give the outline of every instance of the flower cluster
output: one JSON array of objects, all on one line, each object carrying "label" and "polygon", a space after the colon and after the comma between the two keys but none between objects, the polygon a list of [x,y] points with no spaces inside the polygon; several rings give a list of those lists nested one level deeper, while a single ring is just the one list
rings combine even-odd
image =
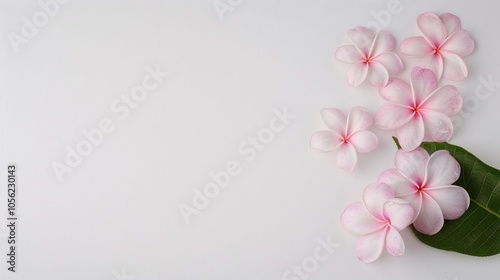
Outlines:
[{"label": "flower cluster", "polygon": [[403,56],[417,58],[416,64],[411,71],[409,82],[392,77],[403,70],[402,59],[394,52],[395,44],[394,38],[386,31],[381,31],[376,34],[368,28],[358,26],[348,31],[347,35],[353,44],[339,47],[334,55],[337,60],[351,65],[347,73],[347,84],[356,87],[367,81],[378,89],[379,95],[386,103],[380,107],[373,117],[367,110],[361,107],[353,107],[348,115],[335,108],[322,109],[321,118],[329,129],[315,132],[312,136],[310,144],[313,149],[322,152],[336,151],[337,165],[350,172],[355,168],[358,153],[366,153],[376,149],[378,142],[377,136],[369,130],[372,124],[379,129],[395,132],[401,146],[394,158],[395,167],[382,173],[376,182],[366,187],[362,196],[362,201],[349,204],[341,216],[341,223],[348,232],[360,236],[355,251],[358,258],[364,262],[372,262],[380,256],[384,248],[392,255],[401,256],[405,250],[404,242],[399,232],[410,225],[423,234],[432,235],[440,231],[444,224],[444,219],[451,220],[459,218],[469,207],[470,198],[466,190],[453,184],[460,177],[460,165],[446,150],[437,151],[430,155],[420,146],[423,141],[448,142],[454,132],[450,117],[462,110],[463,99],[454,85],[438,85],[442,78],[457,82],[465,79],[469,73],[463,58],[474,50],[474,42],[467,31],[461,28],[461,22],[457,16],[447,13],[439,16],[432,13],[425,13],[417,16],[417,25],[422,35],[405,39],[400,44],[399,51]]},{"label": "flower cluster", "polygon": [[363,203],[351,203],[344,211],[341,217],[341,222],[345,229],[353,234],[361,236],[356,247],[356,255],[362,262],[371,262],[377,259],[382,252],[384,245],[391,255],[400,256],[404,253],[404,242],[398,232],[405,228],[412,223],[415,229],[424,234],[432,235],[438,232],[444,226],[444,219],[452,220],[460,217],[469,207],[470,199],[466,190],[461,187],[452,185],[458,178],[460,174],[460,165],[447,151],[441,150],[434,153],[430,156],[424,149],[418,148],[412,151],[408,152],[401,149],[396,153],[394,161],[395,167],[384,172],[379,176],[377,183],[367,186],[363,194]]}]

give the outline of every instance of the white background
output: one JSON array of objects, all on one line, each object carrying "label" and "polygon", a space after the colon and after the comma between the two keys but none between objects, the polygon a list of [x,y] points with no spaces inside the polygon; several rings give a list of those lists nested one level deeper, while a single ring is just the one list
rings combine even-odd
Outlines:
[{"label": "white background", "polygon": [[[139,279],[282,279],[284,272],[312,257],[318,238],[330,237],[339,247],[309,275],[310,279],[492,279],[498,275],[499,256],[480,258],[437,250],[420,243],[408,229],[402,233],[406,243],[406,254],[398,259],[385,254],[373,264],[362,264],[354,255],[355,238],[340,227],[339,216],[346,205],[359,199],[363,188],[376,180],[379,173],[391,167],[395,148],[389,133],[374,129],[380,140],[377,151],[359,156],[358,168],[350,175],[336,166],[334,154],[319,154],[309,148],[309,138],[313,132],[325,128],[318,113],[322,107],[336,107],[346,111],[359,104],[374,113],[383,103],[376,90],[368,86],[350,88],[345,77],[348,66],[332,59],[335,49],[347,40],[346,31],[355,26],[374,22],[391,1],[244,1],[219,17],[211,1],[70,1],[42,28],[15,52],[8,38],[9,31],[20,35],[24,17],[31,19],[41,8],[37,1],[1,0],[0,5],[0,170],[2,183],[6,181],[6,165],[11,162],[18,164],[18,273],[7,272],[6,253],[6,182],[0,189],[1,279],[133,279],[115,276],[123,273]],[[499,4],[495,1],[418,1],[400,0],[401,11],[382,23],[395,37],[398,44],[404,38],[418,35],[415,19],[421,12],[454,13],[461,18],[463,28],[471,33],[476,43],[476,50],[465,60],[469,68],[469,78],[456,86],[467,101],[465,114],[451,142],[464,147],[492,166],[500,167],[498,121],[500,117],[498,87],[494,87],[489,97],[480,100],[473,96],[480,77],[500,82]],[[181,203],[192,205],[193,188],[201,189],[210,179],[209,172],[222,170],[230,159],[239,162],[242,170],[187,226],[178,209]],[[60,183],[51,167],[54,161],[65,163],[66,146],[75,147],[84,137],[81,130],[97,128],[102,118],[111,118],[116,128]],[[126,118],[122,120],[109,108],[112,103],[141,83],[147,68],[157,66],[171,74]],[[267,126],[273,115],[272,110],[284,108],[296,118],[249,162],[237,151],[238,145]],[[407,61],[404,74],[400,75],[405,80],[412,64]]]}]

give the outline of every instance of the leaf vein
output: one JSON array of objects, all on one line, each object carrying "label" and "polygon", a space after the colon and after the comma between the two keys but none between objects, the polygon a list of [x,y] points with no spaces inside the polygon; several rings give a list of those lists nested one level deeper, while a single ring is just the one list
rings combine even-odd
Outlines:
[{"label": "leaf vein", "polygon": [[491,214],[500,219],[500,214],[496,213],[490,209],[488,207],[484,206],[477,201],[471,198],[470,200],[475,203],[480,207],[487,211]]},{"label": "leaf vein", "polygon": [[[456,245],[461,244],[461,240],[462,241],[466,238],[480,226],[481,224],[488,216],[485,216],[481,221],[474,226],[475,227],[467,232],[469,233],[465,235],[461,238],[463,239],[458,240],[454,245],[450,246],[450,248],[454,248]],[[469,215],[465,220],[469,219],[471,216]],[[476,237],[473,242],[470,243],[474,243],[475,239],[476,241],[477,239]],[[452,232],[454,232],[453,230]]]}]

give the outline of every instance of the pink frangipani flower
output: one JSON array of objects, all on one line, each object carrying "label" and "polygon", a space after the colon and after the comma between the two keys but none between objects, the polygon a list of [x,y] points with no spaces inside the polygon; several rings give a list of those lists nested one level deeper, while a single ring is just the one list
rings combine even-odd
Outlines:
[{"label": "pink frangipani flower", "polygon": [[404,150],[409,151],[413,150],[419,146],[424,140],[439,142],[445,142],[449,140],[453,133],[453,125],[450,117],[458,112],[461,108],[463,104],[463,99],[454,85],[447,85],[437,88],[437,78],[431,70],[418,67],[412,69],[410,85],[399,79],[391,79],[386,87],[379,89],[379,95],[388,102],[381,107],[375,115],[374,123],[379,128],[383,130],[395,130],[401,146]]},{"label": "pink frangipani flower", "polygon": [[425,13],[418,16],[417,21],[418,28],[423,36],[412,37],[403,40],[400,46],[400,52],[404,55],[422,58],[420,66],[431,69],[436,75],[439,81],[442,77],[454,81],[461,81],[467,77],[468,71],[465,63],[462,58],[469,55],[474,49],[474,42],[467,31],[461,28],[461,23],[459,18],[453,14],[447,13],[438,16],[432,13]]},{"label": "pink frangipani flower", "polygon": [[336,160],[338,165],[342,168],[350,172],[354,169],[357,161],[357,152],[362,153],[366,153],[375,149],[378,144],[378,138],[374,133],[368,130],[372,124],[373,118],[371,114],[361,107],[353,107],[347,117],[344,113],[338,109],[334,108],[325,108],[321,110],[321,116],[323,121],[331,130],[324,130],[315,132],[312,136],[310,142],[310,146],[314,149],[321,152],[329,152],[334,150],[338,151]]},{"label": "pink frangipani flower", "polygon": [[362,198],[363,202],[356,202],[347,206],[341,216],[341,223],[346,230],[352,234],[361,236],[356,245],[356,254],[359,259],[366,263],[375,261],[381,254],[384,248],[392,255],[397,256],[403,255],[405,250],[405,244],[399,232],[405,228],[412,222],[414,215],[414,211],[408,202],[395,198],[395,193],[389,186],[383,183],[374,183],[365,188]]},{"label": "pink frangipani flower", "polygon": [[390,169],[382,173],[377,181],[391,186],[397,197],[408,201],[413,208],[415,213],[415,217],[413,223],[415,229],[424,234],[431,235],[435,234],[443,227],[444,219],[451,220],[459,218],[468,209],[470,202],[470,198],[467,192],[464,188],[458,186],[452,185],[459,177],[461,168],[459,164],[447,150],[440,150],[435,152],[430,156],[422,147],[410,152],[399,149],[395,156],[394,162],[396,168]]},{"label": "pink frangipani flower", "polygon": [[348,31],[347,35],[354,45],[346,45],[339,47],[336,51],[335,56],[338,60],[349,64],[353,64],[348,71],[347,76],[348,84],[355,87],[359,86],[363,82],[367,79],[374,87],[382,87],[386,85],[390,76],[398,73],[403,70],[403,65],[401,60],[398,55],[393,52],[394,46],[394,38],[387,31],[383,30],[376,35],[369,29],[365,27],[359,26]]}]

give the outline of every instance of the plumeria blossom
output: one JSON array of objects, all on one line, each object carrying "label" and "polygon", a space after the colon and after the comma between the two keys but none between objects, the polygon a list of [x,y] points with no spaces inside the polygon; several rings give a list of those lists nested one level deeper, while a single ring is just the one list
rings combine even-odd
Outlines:
[{"label": "plumeria blossom", "polygon": [[387,84],[390,76],[398,73],[403,70],[403,65],[401,60],[398,55],[392,52],[395,44],[394,39],[387,31],[383,30],[376,35],[369,29],[365,27],[359,26],[348,31],[347,35],[354,45],[345,45],[340,47],[336,50],[335,57],[344,63],[353,64],[348,71],[347,76],[348,84],[355,87],[359,86],[363,82],[367,79],[374,87],[382,87]]},{"label": "plumeria blossom", "polygon": [[341,216],[341,222],[344,228],[352,234],[361,236],[357,242],[355,251],[358,258],[362,261],[367,263],[375,261],[381,254],[384,248],[392,255],[397,256],[403,255],[405,250],[405,244],[399,232],[405,228],[412,222],[414,215],[414,211],[408,202],[401,199],[395,198],[395,192],[387,185],[383,183],[375,183],[370,185],[364,190],[362,198],[363,202],[356,202],[348,205]]},{"label": "plumeria blossom", "polygon": [[409,151],[414,150],[424,141],[446,142],[450,139],[453,133],[453,125],[450,117],[458,112],[461,108],[463,104],[463,99],[454,85],[447,85],[437,88],[437,78],[431,70],[418,67],[412,69],[410,85],[399,79],[391,79],[386,87],[378,89],[380,96],[388,102],[381,107],[377,112],[375,116],[374,122],[377,127],[384,130],[395,130],[401,146],[404,150]]},{"label": "plumeria blossom", "polygon": [[413,223],[415,229],[424,234],[431,235],[435,234],[443,227],[444,219],[451,220],[459,218],[468,209],[470,202],[470,198],[467,192],[464,188],[458,186],[452,185],[460,176],[460,166],[456,159],[446,150],[440,150],[435,152],[430,156],[422,147],[410,152],[399,149],[395,156],[394,162],[396,168],[387,170],[380,175],[378,182],[384,183],[392,187],[397,197],[408,201],[415,211],[415,217]]},{"label": "plumeria blossom", "polygon": [[310,142],[310,146],[314,149],[323,152],[337,151],[337,155],[336,160],[338,165],[342,168],[350,172],[354,169],[357,161],[357,152],[362,153],[366,153],[375,149],[378,144],[378,138],[374,133],[368,130],[373,122],[373,116],[362,107],[353,107],[346,118],[343,112],[335,108],[325,108],[321,110],[321,115],[323,122],[327,125],[330,130],[324,130],[315,132],[312,136]]},{"label": "plumeria blossom", "polygon": [[462,58],[469,55],[474,49],[474,41],[466,30],[462,29],[460,19],[455,15],[448,13],[438,16],[432,13],[425,13],[418,16],[417,20],[417,24],[422,36],[413,37],[403,40],[400,46],[400,52],[404,55],[422,58],[420,66],[431,69],[436,75],[439,81],[443,75],[443,77],[450,80],[457,81],[461,81],[467,77],[468,71],[465,63]]}]

